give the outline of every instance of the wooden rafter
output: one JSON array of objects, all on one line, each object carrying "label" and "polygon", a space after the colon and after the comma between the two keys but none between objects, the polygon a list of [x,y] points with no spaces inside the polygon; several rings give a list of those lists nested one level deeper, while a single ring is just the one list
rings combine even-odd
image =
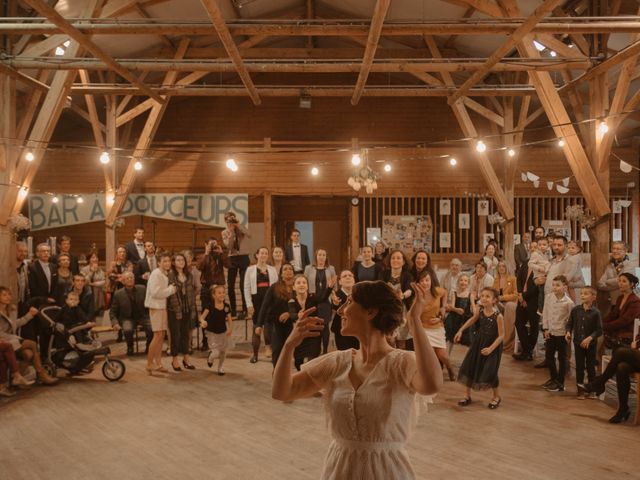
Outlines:
[{"label": "wooden rafter", "polygon": [[[85,95],[85,100],[87,107],[87,111],[89,115],[93,134],[97,146],[101,149],[105,146],[104,138],[102,132],[94,98],[92,95]],[[90,79],[88,73],[84,70],[79,70],[79,74],[82,84],[86,85],[90,84]]]},{"label": "wooden rafter", "polygon": [[485,77],[494,65],[501,61],[505,55],[511,51],[533,28],[559,4],[563,0],[545,0],[543,4],[539,6],[511,36],[488,58],[483,68],[476,71],[471,76],[449,100],[450,105],[454,103],[468,92],[470,88]]},{"label": "wooden rafter", "polygon": [[384,22],[391,0],[377,0],[372,18],[362,63],[351,101],[351,105],[357,105],[362,95],[367,79],[369,75],[375,54],[379,41]]},{"label": "wooden rafter", "polygon": [[[136,173],[135,164],[146,156],[159,126],[167,106],[168,102],[163,101],[162,103],[154,102],[146,121],[128,165],[126,169],[114,198],[114,202],[105,219],[105,224],[111,228],[123,208],[127,198],[134,185],[136,177]],[[186,52],[189,42],[189,38],[182,38],[176,52],[176,58],[183,58]],[[177,74],[175,71],[170,71],[165,75],[164,82],[171,84],[175,81]]]},{"label": "wooden rafter", "polygon": [[[501,212],[505,219],[510,220],[514,218],[513,208],[503,189],[486,153],[478,153],[477,157],[482,175]],[[464,135],[469,138],[477,138],[478,134],[465,106],[461,100],[450,106]],[[425,36],[424,39],[434,58],[442,58],[441,52],[432,36]],[[441,72],[440,74],[445,84],[452,87],[454,84],[453,78],[449,72]]]},{"label": "wooden rafter", "polygon": [[[10,173],[10,179],[12,184],[25,188],[29,188],[37,171],[47,145],[52,135],[66,101],[72,83],[76,75],[76,71],[62,71],[55,73],[26,141],[26,147],[32,150],[35,158],[30,162],[20,156],[12,162],[15,166]],[[13,214],[19,212],[25,199],[17,189],[5,190],[0,201],[0,225],[5,225],[9,217]],[[92,17],[99,0],[89,0],[85,5],[82,13],[83,18]],[[78,42],[71,41],[66,50],[64,57],[74,57],[78,55],[82,47]]]},{"label": "wooden rafter", "polygon": [[255,105],[260,105],[261,101],[257,90],[251,79],[250,75],[243,63],[242,58],[230,32],[215,0],[200,0],[205,8],[211,21],[215,28],[222,42],[222,43],[234,65],[254,104]]},{"label": "wooden rafter", "polygon": [[77,42],[85,49],[89,51],[101,60],[121,76],[129,81],[143,92],[162,104],[162,98],[142,83],[129,71],[120,65],[109,55],[105,52],[86,36],[73,26],[53,8],[48,5],[44,0],[23,0],[28,4],[60,28],[64,33]]}]

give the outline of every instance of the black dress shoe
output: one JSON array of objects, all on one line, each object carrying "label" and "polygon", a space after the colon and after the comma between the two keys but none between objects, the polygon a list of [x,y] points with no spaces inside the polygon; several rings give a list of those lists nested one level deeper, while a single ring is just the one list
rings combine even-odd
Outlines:
[{"label": "black dress shoe", "polygon": [[188,363],[183,360],[183,367],[186,369],[190,370],[194,370],[197,368],[193,365]]},{"label": "black dress shoe", "polygon": [[609,423],[616,424],[624,422],[628,420],[630,416],[630,411],[627,407],[627,409],[623,411],[618,411],[614,416],[609,419]]},{"label": "black dress shoe", "polygon": [[179,367],[177,367],[172,364],[172,369],[177,372],[183,371],[182,370],[182,368],[178,366]]},{"label": "black dress shoe", "polygon": [[598,377],[591,382],[584,385],[584,390],[590,393],[594,393],[597,395],[601,395],[605,390],[605,382],[601,381],[601,377]]}]

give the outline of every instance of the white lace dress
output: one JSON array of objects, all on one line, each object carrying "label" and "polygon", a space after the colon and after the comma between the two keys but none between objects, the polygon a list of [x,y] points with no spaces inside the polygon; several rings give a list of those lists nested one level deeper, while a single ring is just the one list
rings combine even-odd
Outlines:
[{"label": "white lace dress", "polygon": [[415,479],[414,473],[405,446],[417,414],[415,406],[416,394],[410,387],[410,382],[416,370],[415,356],[413,352],[394,350],[381,359],[358,389],[354,389],[349,375],[355,350],[335,351],[301,366],[318,387],[326,391],[324,396],[329,417],[329,425],[333,439],[326,457],[321,478],[327,480],[390,480]]}]

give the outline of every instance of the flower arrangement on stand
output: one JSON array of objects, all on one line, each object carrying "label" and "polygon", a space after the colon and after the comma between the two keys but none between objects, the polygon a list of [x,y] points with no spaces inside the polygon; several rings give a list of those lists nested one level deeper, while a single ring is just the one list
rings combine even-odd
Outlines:
[{"label": "flower arrangement on stand", "polygon": [[582,228],[584,228],[588,231],[596,225],[597,219],[594,215],[593,216],[588,208],[585,209],[583,205],[575,204],[577,205],[571,205],[566,207],[565,212],[565,218],[568,220],[578,222]]},{"label": "flower arrangement on stand", "polygon": [[21,214],[13,215],[8,219],[8,227],[15,233],[17,240],[23,240],[27,238],[32,225],[30,219],[26,217]]}]

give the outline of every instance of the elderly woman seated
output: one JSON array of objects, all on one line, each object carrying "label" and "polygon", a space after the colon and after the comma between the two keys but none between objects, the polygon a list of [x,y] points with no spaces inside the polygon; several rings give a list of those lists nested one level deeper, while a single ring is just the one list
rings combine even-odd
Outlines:
[{"label": "elderly woman seated", "polygon": [[45,385],[51,385],[57,383],[57,379],[49,375],[44,369],[38,352],[36,343],[31,340],[27,340],[23,339],[16,334],[17,329],[32,320],[39,313],[36,308],[31,307],[25,316],[17,318],[16,308],[12,304],[12,295],[10,290],[6,287],[0,285],[0,341],[11,344],[17,358],[27,361],[33,364],[40,382]]}]

